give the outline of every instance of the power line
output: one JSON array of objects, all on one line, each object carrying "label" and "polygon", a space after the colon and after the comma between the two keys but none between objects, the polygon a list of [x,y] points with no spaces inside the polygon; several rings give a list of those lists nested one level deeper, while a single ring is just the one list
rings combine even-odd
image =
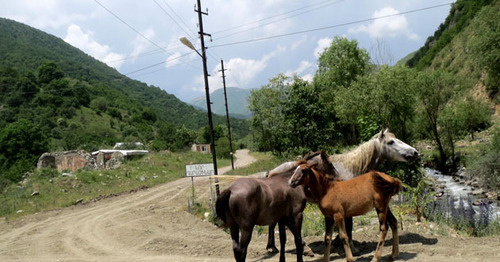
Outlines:
[{"label": "power line", "polygon": [[153,0],[158,6],[177,26],[189,36],[191,37],[190,33],[185,30],[169,13],[155,0]]},{"label": "power line", "polygon": [[442,4],[423,8],[411,10],[403,12],[396,14],[387,15],[373,18],[366,19],[354,21],[340,24],[329,26],[317,28],[305,30],[289,33],[271,36],[265,37],[234,42],[210,46],[213,48],[227,46],[241,44],[260,41],[283,37],[311,32],[318,31],[344,26],[360,23],[372,21],[385,18],[422,11],[440,7],[445,6],[452,4],[452,2],[450,3]]},{"label": "power line", "polygon": [[[109,13],[128,27],[140,36],[157,47],[165,52],[166,54],[171,55],[167,50],[156,43],[147,37],[145,36],[117,15],[109,9],[102,4],[97,0],[93,0]],[[181,60],[181,62],[193,67],[195,67],[185,62]]]},{"label": "power line", "polygon": [[[238,28],[244,27],[248,25],[254,24],[267,20],[277,17],[292,13],[298,11],[309,8],[310,7],[323,4],[331,1],[333,0],[327,0],[320,2],[316,3],[306,6],[275,15],[257,20],[249,23],[221,30],[214,32],[213,34],[221,33],[222,32],[231,31]],[[338,3],[343,1],[345,0],[341,0],[336,2],[325,5],[325,6]]]},{"label": "power line", "polygon": [[165,64],[165,63],[179,59],[182,57],[186,56],[192,53],[186,53],[181,55],[177,57],[176,57],[166,60],[141,68],[124,74],[124,75],[128,75],[145,70],[150,68],[155,67],[159,65]]},{"label": "power line", "polygon": [[[262,24],[239,31],[222,36],[217,38],[217,39],[221,39],[245,32],[255,29],[263,27],[267,25],[272,24],[277,22],[295,17],[304,14],[311,12],[324,7],[339,3],[344,1],[345,0],[341,0],[335,2],[322,5],[309,10],[304,11],[296,14],[278,19]],[[285,14],[296,12],[311,6],[317,5],[318,3],[309,6],[297,9],[281,14],[267,18],[259,20],[249,24],[252,24],[272,18],[281,16]],[[330,1],[325,1],[325,2],[329,2]],[[325,3],[321,2],[320,4]]]}]

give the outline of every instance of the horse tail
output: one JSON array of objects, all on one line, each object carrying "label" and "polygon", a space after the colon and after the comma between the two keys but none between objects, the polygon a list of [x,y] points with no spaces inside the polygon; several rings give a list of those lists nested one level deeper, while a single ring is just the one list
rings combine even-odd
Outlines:
[{"label": "horse tail", "polygon": [[229,208],[229,201],[231,193],[231,192],[228,188],[221,193],[216,202],[216,213],[219,218],[225,223],[227,222],[226,213],[226,212]]},{"label": "horse tail", "polygon": [[389,194],[394,195],[400,192],[401,188],[402,188],[402,184],[400,180],[396,178],[393,178],[385,174],[377,172],[372,172],[372,176],[374,183],[375,188],[377,188],[382,191]]}]

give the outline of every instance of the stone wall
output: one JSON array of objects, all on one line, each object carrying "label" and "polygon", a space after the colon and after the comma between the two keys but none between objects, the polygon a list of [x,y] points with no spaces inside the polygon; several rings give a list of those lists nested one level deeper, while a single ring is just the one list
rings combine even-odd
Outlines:
[{"label": "stone wall", "polygon": [[69,151],[48,153],[44,153],[39,159],[37,165],[38,168],[56,168],[60,172],[67,170],[74,172],[79,169],[84,168],[93,169],[97,169],[97,166],[95,160],[92,155],[83,150],[77,151]]}]

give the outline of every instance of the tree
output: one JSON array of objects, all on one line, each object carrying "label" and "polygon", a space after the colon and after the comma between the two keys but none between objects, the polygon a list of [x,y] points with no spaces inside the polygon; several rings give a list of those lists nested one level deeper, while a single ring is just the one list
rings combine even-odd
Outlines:
[{"label": "tree", "polygon": [[[356,40],[349,41],[348,39],[340,37],[335,37],[332,43],[320,56],[318,60],[318,69],[314,77],[313,83],[320,94],[320,101],[323,105],[329,114],[328,118],[329,120],[330,130],[336,129],[338,134],[342,134],[345,143],[354,143],[358,142],[356,131],[354,125],[342,126],[338,125],[338,121],[334,103],[336,95],[341,88],[348,88],[360,77],[364,75],[368,72],[370,67],[369,62],[370,58],[368,53],[365,49],[359,48]],[[337,142],[342,139],[336,135],[331,134]]]},{"label": "tree", "polygon": [[64,77],[64,73],[63,72],[57,65],[54,61],[50,61],[43,64],[39,66],[38,71],[38,81],[43,84],[47,84],[51,82],[52,80],[56,79],[60,79]]},{"label": "tree", "polygon": [[446,161],[450,155],[454,160],[454,152],[453,137],[455,124],[451,121],[454,118],[443,117],[443,113],[454,95],[462,87],[458,84],[464,81],[459,81],[454,75],[447,73],[442,70],[428,72],[420,72],[417,78],[417,85],[418,89],[417,98],[419,105],[417,108],[419,122],[418,127],[422,133],[434,140],[438,148],[439,154],[439,166],[442,170],[446,170]]},{"label": "tree", "polygon": [[251,90],[248,106],[253,116],[251,120],[251,134],[259,151],[272,151],[278,154],[286,150],[284,139],[286,136],[287,128],[284,121],[286,116],[283,114],[282,101],[288,99],[286,96],[286,84],[287,76],[280,74],[270,80],[268,84],[263,86],[259,89],[255,90]]},{"label": "tree", "polygon": [[[39,156],[48,150],[49,141],[46,136],[42,133],[41,128],[37,125],[26,119],[21,119],[16,122],[10,124],[2,130],[0,130],[0,176],[2,173],[5,178],[13,182],[19,182],[23,174],[33,168]],[[18,165],[23,162],[23,165]]]}]

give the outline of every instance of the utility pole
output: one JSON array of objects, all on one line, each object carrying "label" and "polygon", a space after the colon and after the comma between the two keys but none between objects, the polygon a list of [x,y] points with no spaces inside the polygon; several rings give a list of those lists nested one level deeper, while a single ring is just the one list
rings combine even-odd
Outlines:
[{"label": "utility pole", "polygon": [[225,73],[224,74],[225,71],[223,61],[221,58],[221,69],[222,75],[224,92],[225,102],[225,107],[227,120],[228,134],[230,149],[231,162],[232,170],[234,170],[233,154],[232,141],[231,135],[230,122],[228,110],[227,94],[226,90]]},{"label": "utility pole", "polygon": [[[205,12],[201,11],[201,1],[197,0],[197,9],[194,11],[198,13],[199,26],[200,32],[199,30],[199,35],[201,43],[201,53],[203,64],[204,77],[205,87],[205,91],[207,103],[207,109],[209,125],[209,129],[211,138],[211,145],[210,145],[213,161],[214,171],[214,175],[218,175],[216,154],[215,145],[215,141],[211,109],[210,93],[209,92],[208,74],[206,58],[206,49],[204,39],[204,35],[212,37],[210,34],[204,33],[203,28],[202,14],[204,15],[208,15],[208,10]],[[215,181],[216,185],[216,195],[218,199],[220,192],[218,181],[216,177]]]}]

